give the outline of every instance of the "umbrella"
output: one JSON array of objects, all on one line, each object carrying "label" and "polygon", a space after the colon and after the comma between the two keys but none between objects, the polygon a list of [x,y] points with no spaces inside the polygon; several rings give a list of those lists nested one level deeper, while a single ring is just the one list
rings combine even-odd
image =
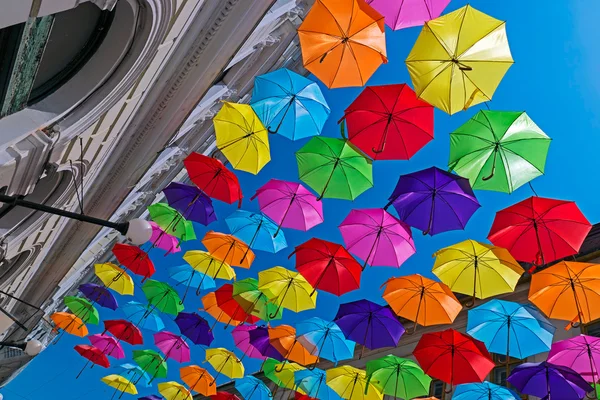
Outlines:
[{"label": "umbrella", "polygon": [[134,345],[143,344],[143,337],[140,330],[134,324],[129,321],[119,319],[115,320],[104,320],[104,331],[109,332],[118,339],[127,343]]},{"label": "umbrella", "polygon": [[593,389],[581,376],[571,369],[567,367],[555,365],[548,362],[542,362],[538,363],[526,363],[516,366],[507,380],[512,385],[522,393],[546,399],[583,399],[587,393],[592,391]]},{"label": "umbrella", "polygon": [[[150,382],[156,378],[166,378],[168,370],[167,362],[159,353],[153,350],[133,350],[133,359],[143,372],[151,377]],[[142,373],[138,381],[143,375]]]},{"label": "umbrella", "polygon": [[173,236],[168,234],[164,231],[153,221],[149,221],[152,228],[152,234],[150,240],[153,246],[167,251],[167,253],[176,253],[181,251],[181,248],[179,246],[179,239]]},{"label": "umbrella", "polygon": [[413,334],[416,330],[418,325],[427,326],[452,323],[462,310],[462,306],[451,290],[443,283],[434,281],[417,274],[388,279],[381,287],[385,286],[383,298],[398,316],[414,322]]},{"label": "umbrella", "polygon": [[230,266],[237,266],[242,268],[249,269],[254,261],[255,256],[252,250],[250,250],[248,244],[233,235],[210,231],[205,234],[202,242],[212,256],[221,261],[220,269],[224,263]]},{"label": "umbrella", "polygon": [[108,335],[100,334],[89,335],[88,339],[93,346],[101,350],[104,355],[110,356],[116,359],[121,359],[125,358],[125,353],[118,340],[114,337]]},{"label": "umbrella", "polygon": [[217,372],[217,373],[210,385],[214,385],[218,377],[222,374],[232,379],[244,377],[244,366],[234,353],[223,348],[206,349],[206,360]]},{"label": "umbrella", "polygon": [[164,361],[170,358],[179,363],[189,362],[191,358],[190,355],[190,348],[182,337],[176,334],[167,331],[163,331],[154,334],[154,344],[164,353]]},{"label": "umbrella", "polygon": [[238,179],[234,173],[226,168],[220,160],[193,152],[185,158],[183,162],[191,181],[203,191],[204,193],[212,198],[231,204],[237,201],[239,206],[241,206],[243,195]]},{"label": "umbrella", "polygon": [[220,322],[225,322],[228,326],[233,321],[242,323],[247,322],[252,324],[258,321],[258,317],[249,314],[247,309],[238,303],[233,296],[233,284],[224,284],[214,292],[217,308],[229,318],[226,322],[221,319],[222,318],[215,317],[216,320]]},{"label": "umbrella", "polygon": [[76,377],[77,379],[90,362],[101,367],[106,368],[110,367],[110,363],[106,355],[102,351],[102,350],[96,347],[88,345],[77,345],[73,348],[82,356],[88,360],[82,369]]},{"label": "umbrella", "polygon": [[146,314],[150,314],[153,310],[157,309],[165,313],[176,316],[180,312],[184,310],[183,302],[181,300],[177,292],[169,285],[163,282],[150,279],[143,284],[142,289],[149,303],[153,306]]},{"label": "umbrella", "polygon": [[138,399],[139,400],[164,400],[164,399],[161,395],[160,397],[156,395],[148,395],[150,396],[145,396]]},{"label": "umbrella", "polygon": [[[233,338],[235,344],[238,349],[244,353],[240,361],[246,356],[257,359],[264,360],[268,357],[262,355],[259,349],[252,344],[250,335],[251,331],[257,329],[258,327],[254,325],[238,325],[232,330],[231,334]],[[267,335],[268,338],[268,332]]]},{"label": "umbrella", "polygon": [[524,272],[522,268],[506,249],[485,244],[471,240],[467,240],[442,249],[433,254],[436,258],[432,272],[454,292],[472,295],[472,300],[466,307],[473,307],[476,298],[483,299],[501,294],[513,292],[519,279]]},{"label": "umbrella", "polygon": [[240,400],[239,397],[234,394],[228,392],[220,391],[215,394],[209,397],[213,400]]},{"label": "umbrella", "polygon": [[327,385],[326,380],[326,372],[323,370],[314,368],[316,369],[305,369],[295,373],[295,384],[297,388],[306,394],[304,396],[311,398],[323,400],[339,400],[340,398],[336,392]]},{"label": "umbrella", "polygon": [[283,355],[279,353],[276,348],[272,346],[269,334],[269,328],[262,326],[256,326],[255,329],[250,330],[249,335],[249,344],[261,354],[265,358],[266,358],[263,364],[267,362],[268,359],[274,359],[277,363],[284,360]]},{"label": "umbrella", "polygon": [[316,0],[297,31],[299,37],[304,67],[313,74],[329,88],[334,88],[354,86],[364,86],[366,82],[382,63],[387,63],[384,20],[382,16],[362,0],[345,0],[341,1],[325,0]]},{"label": "umbrella", "polygon": [[[282,315],[282,310],[277,311],[278,305],[269,301],[268,297],[259,289],[258,280],[253,278],[247,278],[234,282],[232,286],[233,290],[232,297],[243,309],[246,313],[254,316],[264,321],[269,321],[273,319],[281,319]],[[269,317],[274,314],[273,318]]]},{"label": "umbrella", "polygon": [[[188,265],[179,265],[181,266],[171,267],[168,271],[170,278],[177,282],[176,286],[185,285],[185,291],[181,301],[184,301],[191,286],[196,287],[196,291],[199,292],[202,290],[212,289],[216,287],[216,285],[213,278],[207,276],[203,273],[199,272]],[[190,252],[186,252],[186,254]]]},{"label": "umbrella", "polygon": [[281,372],[287,362],[295,362],[303,366],[314,364],[318,363],[318,357],[314,355],[299,341],[294,327],[287,325],[280,325],[276,327],[268,329],[270,343],[284,358],[283,364],[274,371]]},{"label": "umbrella", "polygon": [[534,264],[541,265],[578,253],[587,235],[591,229],[591,225],[574,202],[538,197],[531,197],[505,209],[498,211],[487,238],[494,244],[506,248],[517,260]]},{"label": "umbrella", "polygon": [[99,305],[99,306],[115,310],[118,308],[118,303],[116,299],[110,292],[107,288],[93,283],[83,283],[78,288],[81,293],[92,302]]},{"label": "umbrella", "polygon": [[275,318],[282,307],[296,312],[300,312],[308,309],[312,309],[316,307],[317,294],[314,289],[310,284],[302,275],[279,266],[260,271],[258,277],[259,290],[263,292],[269,299],[273,303],[277,304],[278,308],[275,312],[269,315],[270,318]]},{"label": "umbrella", "polygon": [[346,338],[362,345],[361,358],[365,347],[372,349],[387,347],[397,346],[398,342],[405,331],[404,328],[389,308],[364,299],[361,300],[340,304],[338,311],[334,320],[344,334]]},{"label": "umbrella", "polygon": [[322,203],[317,201],[316,197],[302,185],[298,183],[279,180],[275,179],[271,179],[257,190],[251,201],[257,196],[261,212],[270,218],[279,226],[274,236],[278,235],[280,228],[284,227],[297,230],[306,231],[319,224],[324,222]]},{"label": "umbrella", "polygon": [[252,99],[250,104],[264,125],[270,133],[278,133],[291,140],[297,140],[320,134],[330,113],[330,109],[317,83],[286,68],[282,68],[254,78]]},{"label": "umbrella", "polygon": [[275,253],[287,247],[287,243],[283,233],[276,235],[279,226],[267,217],[259,213],[254,213],[242,210],[236,210],[233,214],[226,218],[226,223],[232,235],[247,243],[249,248]]},{"label": "umbrella", "polygon": [[50,317],[55,325],[54,330],[62,329],[63,331],[75,336],[80,337],[84,337],[88,335],[88,330],[83,321],[78,317],[76,315],[64,312],[54,312]]},{"label": "umbrella", "polygon": [[149,311],[148,305],[133,301],[132,301],[123,305],[121,309],[126,316],[126,318],[132,321],[135,320],[140,321],[136,324],[139,329],[146,329],[150,331],[157,332],[163,330],[165,326],[163,321],[155,310]]},{"label": "umbrella", "polygon": [[212,200],[197,187],[176,182],[172,182],[162,190],[170,206],[180,213],[181,216],[187,220],[197,222],[205,226],[217,220],[217,218],[212,204]]},{"label": "umbrella", "polygon": [[506,35],[505,23],[489,16],[468,5],[457,10],[425,23],[417,40],[406,61],[413,85],[419,98],[448,113],[452,114],[483,102],[490,101],[502,78],[513,63]]},{"label": "umbrella", "polygon": [[386,0],[366,0],[374,9],[384,16],[385,23],[393,30],[397,30],[410,27],[420,26],[432,19],[439,17],[451,0],[396,0],[392,1]]},{"label": "umbrella", "polygon": [[169,382],[158,383],[158,389],[159,393],[167,399],[170,400],[193,400],[193,397],[187,388],[179,383],[174,381],[167,381]]},{"label": "umbrella", "polygon": [[375,209],[353,209],[339,226],[340,231],[348,250],[364,260],[363,270],[368,263],[372,266],[382,266],[399,267],[416,251],[410,227],[384,210],[375,208]]},{"label": "umbrella", "polygon": [[349,141],[374,160],[408,160],[434,138],[433,123],[433,107],[424,101],[417,98],[413,90],[406,84],[391,85],[366,87],[345,111],[343,119],[347,122]]},{"label": "umbrella", "polygon": [[414,350],[413,354],[425,373],[450,385],[475,382],[482,382],[495,366],[490,354],[483,343],[453,329],[448,329],[443,331],[423,334]]},{"label": "umbrella", "polygon": [[340,139],[320,137],[314,137],[295,153],[299,172],[299,178],[319,194],[318,200],[325,198],[333,198],[349,200],[354,200],[362,193],[373,186],[372,161],[355,149],[351,143],[344,139]]},{"label": "umbrella", "polygon": [[431,382],[431,378],[424,373],[417,363],[412,360],[402,358],[392,355],[388,355],[377,359],[366,362],[366,373],[369,381],[382,393],[386,395],[394,396],[394,398],[412,399],[416,397],[428,395]]},{"label": "umbrella", "polygon": [[567,262],[563,261],[532,275],[529,291],[528,299],[549,318],[569,321],[573,324],[588,323],[600,318],[600,309],[597,305],[600,300],[600,264],[594,264],[579,262]]},{"label": "umbrella", "polygon": [[553,343],[547,358],[548,362],[556,365],[568,367],[581,375],[584,379],[592,384],[598,381],[599,377],[600,359],[600,338],[595,337],[582,334],[574,337]]},{"label": "umbrella", "polygon": [[84,323],[89,323],[95,325],[99,323],[100,318],[97,309],[87,300],[83,298],[74,296],[66,296],[63,301],[65,305],[72,313],[81,318]]},{"label": "umbrella", "polygon": [[315,347],[311,354],[316,355],[317,359],[322,357],[335,363],[342,360],[352,359],[354,355],[355,343],[345,338],[344,334],[335,322],[329,322],[317,317],[313,317],[296,323],[296,333],[300,342],[307,348]]},{"label": "umbrella", "polygon": [[138,275],[143,276],[144,280],[155,273],[155,268],[148,254],[136,246],[118,243],[113,246],[112,251],[120,264],[124,266],[128,270]]},{"label": "umbrella", "polygon": [[196,313],[180,312],[175,319],[175,322],[179,328],[181,333],[184,335],[195,344],[209,346],[214,339],[214,336],[207,321]]},{"label": "umbrella", "polygon": [[122,269],[112,263],[105,263],[101,264],[95,264],[94,267],[96,276],[100,279],[107,288],[109,288],[122,295],[133,295],[134,291],[134,284],[132,278]]},{"label": "umbrella", "polygon": [[193,250],[185,252],[183,259],[195,270],[201,274],[200,281],[197,285],[196,294],[199,295],[202,288],[206,285],[214,284],[214,279],[221,279],[230,280],[235,279],[236,274],[229,264],[204,251]]},{"label": "umbrella", "polygon": [[215,385],[211,385],[210,382],[214,379],[210,373],[207,370],[196,365],[190,365],[180,369],[180,377],[185,384],[190,388],[190,391],[194,391],[199,393],[204,396],[211,396],[217,394]]},{"label": "umbrella", "polygon": [[452,398],[454,400],[521,400],[520,396],[509,389],[486,381],[479,383],[474,383],[462,384],[457,386]]},{"label": "umbrella", "polygon": [[152,386],[150,382],[150,376],[141,368],[137,365],[126,363],[119,366],[126,371],[121,375],[127,378],[131,381],[138,380],[143,377],[145,382],[145,387],[150,387]]},{"label": "umbrella", "polygon": [[101,381],[107,385],[114,388],[123,393],[134,394],[138,393],[136,386],[128,379],[120,375],[115,374],[111,374],[101,378]]},{"label": "umbrella", "polygon": [[397,184],[386,206],[393,205],[402,221],[411,226],[423,231],[424,235],[435,235],[443,232],[455,230],[464,230],[468,221],[480,206],[469,184],[468,180],[434,167],[426,169],[409,174],[400,176]]},{"label": "umbrella", "polygon": [[255,175],[271,160],[268,132],[250,105],[234,103],[224,101],[221,109],[213,119],[217,147],[231,164],[234,169],[245,171]]},{"label": "umbrella", "polygon": [[327,385],[338,394],[341,398],[349,400],[383,400],[383,394],[368,380],[366,372],[351,366],[345,365],[338,367],[332,368],[326,371],[326,375]]},{"label": "umbrella", "polygon": [[147,207],[152,220],[165,232],[175,237],[184,241],[188,241],[196,239],[196,237],[192,222],[187,220],[175,209],[164,203],[155,203]]},{"label": "umbrella", "polygon": [[451,139],[449,167],[459,175],[469,179],[473,189],[489,190],[510,193],[519,187],[537,177],[543,175],[546,158],[551,139],[533,122],[525,112],[509,112],[481,110],[466,123],[450,134]]},{"label": "umbrella", "polygon": [[241,379],[235,380],[235,389],[240,393],[241,397],[245,400],[269,400],[273,397],[268,387],[261,381],[253,376],[246,376]]},{"label": "umbrella", "polygon": [[263,372],[265,376],[275,383],[278,387],[274,390],[273,394],[274,398],[279,388],[283,388],[292,390],[302,392],[302,389],[298,388],[295,383],[295,375],[306,368],[295,363],[285,363],[287,362],[279,363],[273,359],[269,359],[264,363]]}]

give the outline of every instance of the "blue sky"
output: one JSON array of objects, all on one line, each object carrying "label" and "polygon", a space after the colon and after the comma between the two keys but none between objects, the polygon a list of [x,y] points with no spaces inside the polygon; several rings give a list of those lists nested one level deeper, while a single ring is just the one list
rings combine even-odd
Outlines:
[{"label": "blue sky", "polygon": [[[525,111],[552,139],[545,176],[535,179],[533,185],[540,196],[575,200],[592,223],[600,221],[600,210],[597,206],[597,190],[591,175],[597,168],[596,160],[599,144],[600,113],[596,111],[600,102],[600,80],[597,73],[600,59],[597,43],[599,31],[595,17],[600,11],[600,3],[581,0],[560,1],[522,0],[491,1],[473,0],[471,6],[507,22],[508,37],[515,62],[500,85],[490,105],[492,110]],[[295,246],[313,237],[342,243],[337,226],[352,208],[383,207],[399,175],[432,166],[446,169],[449,151],[448,134],[472,116],[480,107],[450,116],[435,110],[435,139],[409,161],[374,162],[375,186],[353,202],[324,199],[325,223],[306,233],[285,230],[289,248],[274,255],[259,251],[251,270],[238,270],[238,278],[255,277],[258,271],[278,265],[293,269],[293,260],[286,259]],[[441,248],[466,239],[485,240],[495,212],[532,195],[531,189],[525,186],[510,195],[479,190],[476,194],[483,207],[474,214],[465,231],[445,233],[434,237],[423,237],[419,231],[414,232],[417,253],[398,270],[389,268],[369,268],[364,272],[361,289],[338,298],[327,293],[318,293],[317,309],[297,314],[286,310],[282,322],[293,325],[295,321],[314,316],[330,319],[334,317],[339,303],[365,298],[382,303],[379,286],[389,277],[417,273],[431,275],[432,253]],[[72,348],[88,340],[65,336],[38,356],[16,379],[0,391],[6,399],[44,399],[49,400],[108,399],[113,391],[100,383],[100,378],[111,373],[118,373],[121,362],[112,360],[113,366],[107,370],[97,367],[87,370],[78,380],[74,379],[84,362]],[[306,141],[294,142],[273,134],[271,141],[273,160],[256,176],[238,171],[245,196],[243,210],[258,211],[257,201],[249,201],[255,190],[271,178],[296,181],[298,177],[294,154]],[[374,85],[410,82],[404,62],[421,28],[412,28],[395,32],[387,31],[388,64],[381,67],[368,83]],[[338,137],[337,122],[344,110],[362,89],[358,88],[328,90],[323,87],[324,93],[333,111],[324,131],[324,135]],[[207,228],[197,225],[197,234],[200,238],[209,228],[228,233],[224,220],[236,207],[215,202],[218,221]],[[157,265],[156,279],[167,280],[166,267],[183,264],[180,254],[164,257],[160,251],[151,254]],[[230,335],[221,333],[223,328],[218,326],[215,331],[218,336],[212,347],[234,348]],[[198,346],[192,346],[192,363],[202,366],[204,351]],[[199,299],[190,296],[186,303],[186,311],[193,311],[202,306]],[[179,380],[178,364],[169,360],[169,380]],[[102,319],[122,318],[122,313],[100,308]],[[260,364],[247,358],[243,361],[248,372],[254,372]],[[447,12],[467,4],[461,0],[452,0]],[[184,250],[202,249],[200,242],[184,244]],[[156,392],[156,383],[153,388],[138,388],[142,395]],[[135,301],[145,301],[138,283]],[[165,316],[168,329],[177,332],[175,325]],[[152,338],[146,334],[147,345],[135,348],[151,348]],[[98,333],[102,328],[90,326],[91,333]],[[127,353],[131,354],[132,346],[124,345]],[[128,297],[118,299],[123,303],[132,299]]]}]

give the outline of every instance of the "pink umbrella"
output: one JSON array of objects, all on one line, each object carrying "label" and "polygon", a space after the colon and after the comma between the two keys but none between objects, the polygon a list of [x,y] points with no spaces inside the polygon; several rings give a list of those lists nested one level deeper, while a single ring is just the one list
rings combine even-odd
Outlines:
[{"label": "pink umbrella", "polygon": [[153,247],[157,247],[161,249],[165,250],[169,253],[174,253],[182,251],[179,245],[179,240],[175,237],[164,232],[155,222],[149,221],[149,222],[152,227],[152,233],[150,241],[152,243]]},{"label": "pink umbrella", "polygon": [[597,381],[600,377],[599,373],[600,365],[600,338],[584,335],[579,335],[572,338],[556,342],[552,344],[548,357],[548,362],[557,365],[569,367],[581,375],[587,381],[593,383]]},{"label": "pink umbrella", "polygon": [[451,0],[365,0],[384,17],[385,22],[391,29],[396,30],[416,26],[420,26],[432,19],[439,17]]},{"label": "pink umbrella", "polygon": [[280,228],[284,227],[297,230],[306,231],[324,221],[322,203],[317,200],[316,196],[309,191],[302,185],[298,183],[279,180],[272,179],[257,190],[255,194],[251,199],[258,197],[259,205],[262,212],[278,224],[278,229],[274,236],[276,236]]},{"label": "pink umbrella", "polygon": [[182,337],[176,334],[165,331],[154,334],[154,343],[164,354],[164,360],[171,358],[172,359],[180,363],[189,362],[191,358],[190,355],[190,349],[188,345]]},{"label": "pink umbrella", "polygon": [[410,229],[407,225],[382,209],[355,209],[350,212],[339,227],[348,250],[364,260],[363,270],[367,264],[374,266],[385,266],[400,267],[405,260],[416,252]]},{"label": "pink umbrella", "polygon": [[235,344],[244,354],[240,360],[240,361],[246,356],[262,360],[264,360],[268,357],[263,356],[261,352],[257,348],[251,344],[250,339],[250,332],[256,329],[258,327],[255,325],[238,325],[233,329],[231,333]]},{"label": "pink umbrella", "polygon": [[116,359],[121,359],[125,358],[125,353],[118,340],[114,337],[109,335],[101,334],[95,334],[87,337],[94,348],[95,347],[101,350],[103,353]]}]

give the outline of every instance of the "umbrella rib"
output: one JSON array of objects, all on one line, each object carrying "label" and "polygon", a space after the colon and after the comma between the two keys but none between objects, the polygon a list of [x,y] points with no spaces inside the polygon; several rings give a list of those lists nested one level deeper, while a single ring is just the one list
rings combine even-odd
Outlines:
[{"label": "umbrella rib", "polygon": [[[479,39],[476,41],[478,42],[482,41],[484,39],[488,36],[490,35],[500,27],[506,24],[506,22],[504,21],[500,21],[500,23]],[[498,61],[476,60],[470,61],[472,60],[465,60],[468,62],[478,61],[481,62],[499,62],[514,63],[514,61]],[[458,58],[462,57],[472,46],[469,48],[465,49],[465,51],[459,55],[455,56]],[[458,40],[457,42],[457,48],[458,46]],[[464,22],[464,17],[463,20]],[[460,31],[459,34],[460,36]]]}]

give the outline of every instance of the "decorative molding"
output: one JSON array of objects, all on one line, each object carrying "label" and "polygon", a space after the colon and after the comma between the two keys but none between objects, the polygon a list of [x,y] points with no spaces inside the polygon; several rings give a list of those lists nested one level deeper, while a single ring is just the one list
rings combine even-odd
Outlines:
[{"label": "decorative molding", "polygon": [[90,0],[91,2],[92,3],[99,7],[101,10],[105,10],[112,11],[116,5],[118,0]]}]

